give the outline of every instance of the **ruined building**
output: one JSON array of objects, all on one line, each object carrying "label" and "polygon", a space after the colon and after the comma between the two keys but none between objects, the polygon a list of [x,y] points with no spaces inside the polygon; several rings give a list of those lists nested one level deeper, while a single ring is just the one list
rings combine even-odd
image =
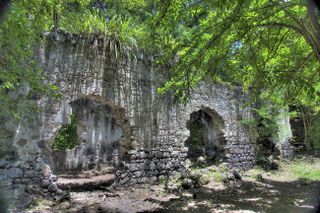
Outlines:
[{"label": "ruined building", "polygon": [[[147,183],[156,183],[161,179],[183,172],[187,169],[186,160],[204,156],[214,162],[226,162],[230,168],[249,169],[255,164],[255,137],[250,127],[243,124],[241,120],[251,118],[250,110],[243,107],[246,98],[241,89],[209,82],[203,82],[195,89],[189,102],[182,104],[174,100],[173,95],[169,92],[164,95],[158,95],[157,90],[170,76],[167,68],[154,65],[152,57],[137,53],[135,58],[122,55],[119,60],[110,56],[108,39],[95,36],[85,38],[61,33],[47,34],[47,42],[35,49],[39,64],[48,74],[50,81],[59,87],[62,93],[62,98],[42,97],[33,96],[29,99],[38,105],[41,111],[18,122],[8,117],[1,117],[0,130],[1,149],[0,172],[1,187],[11,192],[12,196],[17,197],[29,191],[44,190],[57,195],[62,192],[56,185],[57,175],[70,173],[74,174],[90,170],[99,171],[109,167],[115,175],[117,184],[125,186]],[[77,128],[76,132],[77,146],[69,151],[53,150],[52,146],[62,126],[71,123],[71,115],[75,115]]]}]

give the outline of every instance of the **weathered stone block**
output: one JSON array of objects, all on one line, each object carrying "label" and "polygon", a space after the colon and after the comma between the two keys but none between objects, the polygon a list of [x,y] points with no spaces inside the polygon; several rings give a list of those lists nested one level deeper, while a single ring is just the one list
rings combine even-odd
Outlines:
[{"label": "weathered stone block", "polygon": [[17,168],[10,168],[7,172],[8,177],[13,178],[15,178],[23,176],[23,171],[21,169]]}]

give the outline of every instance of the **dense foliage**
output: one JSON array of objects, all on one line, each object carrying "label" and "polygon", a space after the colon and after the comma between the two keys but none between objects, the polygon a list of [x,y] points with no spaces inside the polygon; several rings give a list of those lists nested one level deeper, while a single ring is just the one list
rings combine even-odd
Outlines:
[{"label": "dense foliage", "polygon": [[[44,84],[45,76],[44,72],[38,66],[33,57],[33,44],[40,40],[40,35],[46,22],[45,18],[38,15],[42,12],[36,10],[38,8],[32,8],[32,2],[30,6],[28,1],[14,1],[0,23],[0,98],[1,102],[0,109],[1,115],[6,114],[12,114],[16,117],[20,116],[22,112],[30,109],[29,104],[26,99],[35,95],[42,94],[47,94],[56,95],[56,87],[47,83]],[[19,89],[24,91],[19,93]]]},{"label": "dense foliage", "polygon": [[290,103],[301,102],[308,105],[317,106],[319,101],[319,79],[320,75],[319,50],[320,33],[319,29],[319,18],[314,7],[305,1],[249,1],[242,0],[225,2],[215,1],[169,1],[172,3],[160,4],[166,8],[160,11],[161,23],[155,27],[159,43],[163,44],[167,58],[177,57],[178,62],[174,68],[175,74],[171,81],[167,83],[165,88],[176,88],[179,96],[188,93],[189,89],[200,80],[210,77],[216,80],[234,83],[241,85],[255,93],[265,93],[266,98],[279,101],[278,97]]},{"label": "dense foliage", "polygon": [[119,41],[118,45],[125,44],[153,51],[156,55],[159,63],[175,62],[172,66],[172,79],[159,91],[164,92],[170,89],[174,89],[179,97],[187,98],[190,91],[199,80],[210,79],[242,85],[246,89],[259,93],[262,91],[272,98],[282,97],[291,103],[298,102],[308,105],[317,106],[319,101],[320,84],[319,64],[320,56],[320,32],[319,17],[316,10],[311,3],[301,0],[287,1],[283,0],[263,1],[242,0],[222,2],[218,1],[196,0],[174,0],[170,1],[132,0],[123,1],[109,0],[100,1],[84,0],[70,0],[66,1],[52,0],[45,1],[41,0],[21,1],[15,0],[12,4],[6,18],[1,24],[0,30],[1,40],[1,94],[5,94],[4,90],[12,89],[20,84],[21,79],[26,79],[36,89],[40,89],[39,81],[42,77],[41,71],[36,71],[30,58],[32,54],[30,45],[39,39],[42,32],[60,28],[73,33],[102,33]]},{"label": "dense foliage", "polygon": [[52,147],[53,149],[64,150],[69,149],[73,149],[77,144],[77,119],[75,114],[73,114],[69,117],[71,117],[71,123],[69,124],[64,124],[59,131],[58,135],[56,137]]}]

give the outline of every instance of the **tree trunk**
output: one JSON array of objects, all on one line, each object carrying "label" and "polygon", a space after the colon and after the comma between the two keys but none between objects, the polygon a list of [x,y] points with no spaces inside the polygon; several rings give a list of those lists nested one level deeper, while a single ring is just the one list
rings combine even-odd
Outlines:
[{"label": "tree trunk", "polygon": [[311,122],[310,111],[309,113],[307,109],[301,109],[301,116],[303,121],[304,129],[304,143],[306,147],[306,150],[309,151],[313,148],[312,143],[312,142],[309,138],[309,131],[311,126]]}]

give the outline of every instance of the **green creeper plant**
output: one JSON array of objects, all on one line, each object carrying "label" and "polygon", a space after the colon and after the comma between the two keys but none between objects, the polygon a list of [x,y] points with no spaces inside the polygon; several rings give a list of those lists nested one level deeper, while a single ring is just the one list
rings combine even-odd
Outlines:
[{"label": "green creeper plant", "polygon": [[59,131],[57,136],[56,137],[52,147],[55,150],[64,150],[73,149],[77,144],[77,119],[75,114],[73,114],[69,117],[71,117],[71,123],[69,124],[64,124]]}]

